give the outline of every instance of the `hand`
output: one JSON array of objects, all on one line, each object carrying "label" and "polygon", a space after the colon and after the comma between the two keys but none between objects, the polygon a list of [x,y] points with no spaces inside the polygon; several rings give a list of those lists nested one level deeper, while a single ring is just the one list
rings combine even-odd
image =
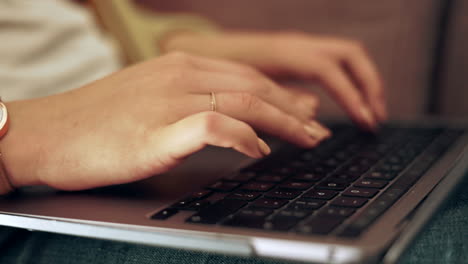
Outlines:
[{"label": "hand", "polygon": [[362,46],[357,42],[335,38],[321,37],[300,33],[222,33],[218,35],[202,35],[184,32],[170,35],[163,43],[163,49],[169,51],[178,50],[200,55],[233,60],[250,65],[272,76],[280,76],[287,75],[320,82],[342,106],[356,123],[367,130],[374,130],[378,121],[385,121],[387,116],[381,80],[374,65]]},{"label": "hand", "polygon": [[[315,98],[292,90],[285,90],[250,67],[224,61],[174,53],[128,68],[81,88],[62,94],[38,99],[8,103],[11,125],[7,136],[0,142],[4,161],[14,186],[44,184],[66,190],[77,190],[113,184],[127,183],[167,171],[181,162],[188,156],[208,145],[231,148],[254,158],[260,158],[271,152],[265,142],[258,138],[253,128],[259,129],[304,147],[313,147],[331,133],[312,119],[316,102]],[[210,111],[210,92],[216,92],[217,112]]]}]

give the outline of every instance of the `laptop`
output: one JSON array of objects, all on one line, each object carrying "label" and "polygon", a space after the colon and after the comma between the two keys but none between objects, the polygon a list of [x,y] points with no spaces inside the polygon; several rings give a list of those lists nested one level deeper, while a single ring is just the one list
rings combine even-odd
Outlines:
[{"label": "laptop", "polygon": [[63,192],[44,187],[23,188],[13,195],[0,198],[0,224],[20,228],[158,246],[244,256],[256,256],[310,263],[394,263],[418,232],[461,180],[468,167],[468,136],[466,125],[454,122],[428,120],[392,122],[383,126],[377,134],[363,133],[350,124],[339,122],[328,123],[334,136],[312,149],[301,149],[277,140],[268,140],[273,150],[270,156],[258,161],[252,160],[230,150],[218,148],[208,148],[188,159],[184,165],[164,175],[159,175],[140,182],[79,192]]}]

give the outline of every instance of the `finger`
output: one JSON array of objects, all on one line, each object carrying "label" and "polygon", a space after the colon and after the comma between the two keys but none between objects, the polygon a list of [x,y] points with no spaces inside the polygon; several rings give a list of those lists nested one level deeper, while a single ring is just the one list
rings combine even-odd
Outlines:
[{"label": "finger", "polygon": [[[246,93],[216,93],[217,111],[221,113],[242,121],[258,129],[300,146],[307,147],[312,147],[316,145],[322,140],[330,136],[330,131],[324,127],[315,126],[316,121],[307,120],[303,122],[272,105],[253,95]],[[207,108],[209,96],[205,95],[199,95],[194,97],[192,105],[200,109],[195,108],[191,111],[197,112],[202,111]]]},{"label": "finger", "polygon": [[198,56],[181,52],[173,52],[165,57],[172,57],[170,61],[172,63],[175,61],[181,64],[188,64],[198,69],[206,71],[215,72],[220,72],[237,74],[246,75],[256,75],[260,74],[256,69],[250,66],[232,61],[217,59],[206,57]]},{"label": "finger", "polygon": [[203,112],[189,116],[161,129],[154,135],[152,145],[157,152],[155,160],[161,163],[162,167],[167,170],[177,165],[184,159],[190,155],[202,149],[207,145],[211,145],[226,148],[232,148],[253,158],[260,158],[270,153],[271,151],[264,141],[258,138],[254,130],[247,124],[216,112]]},{"label": "finger", "polygon": [[320,82],[324,84],[332,95],[344,108],[355,122],[365,129],[372,131],[376,129],[377,124],[374,116],[368,106],[364,101],[361,94],[342,68],[331,62],[324,64],[324,69],[318,77]]},{"label": "finger", "polygon": [[251,93],[276,106],[284,111],[293,115],[302,120],[306,120],[311,116],[310,102],[305,98],[300,97],[283,88],[253,68],[235,63],[228,62],[213,59],[190,56],[184,59],[189,63],[196,66],[197,70],[193,70],[187,78],[191,79],[190,83],[199,85],[187,87],[190,92],[208,94],[211,92],[246,92]]},{"label": "finger", "polygon": [[[202,57],[196,59],[191,62],[198,68],[203,70],[219,72],[230,73],[237,73],[247,77],[259,79],[270,83],[266,85],[272,85],[274,90],[278,87],[282,90],[287,91],[295,97],[301,99],[302,103],[304,104],[304,108],[312,109],[312,112],[308,111],[303,112],[306,116],[309,112],[312,117],[315,116],[315,112],[319,105],[319,101],[317,95],[309,89],[302,87],[298,85],[288,84],[278,84],[264,75],[253,67],[238,63],[229,61],[219,60]],[[286,100],[282,100],[283,103]],[[259,93],[262,95],[264,93]],[[256,94],[257,96],[260,94]]]},{"label": "finger", "polygon": [[359,45],[349,45],[337,51],[339,54],[341,60],[347,65],[353,76],[358,83],[362,91],[367,102],[371,107],[377,118],[382,121],[386,120],[387,115],[382,82],[375,65],[369,57],[366,51]]},{"label": "finger", "polygon": [[359,91],[338,63],[331,61],[329,57],[315,57],[314,60],[301,58],[293,58],[290,56],[284,56],[280,55],[274,59],[282,61],[280,62],[276,62],[282,64],[296,74],[304,78],[316,80],[326,87],[328,92],[332,95],[351,117],[354,121],[362,127],[369,130],[375,130],[376,122],[372,113],[363,99]]},{"label": "finger", "polygon": [[311,110],[310,114],[309,119],[311,119],[315,118],[320,105],[320,101],[319,98],[316,93],[311,90],[310,88],[298,85],[290,84],[280,84],[283,88],[294,94],[299,97],[303,98],[304,101],[308,103],[309,107]]}]

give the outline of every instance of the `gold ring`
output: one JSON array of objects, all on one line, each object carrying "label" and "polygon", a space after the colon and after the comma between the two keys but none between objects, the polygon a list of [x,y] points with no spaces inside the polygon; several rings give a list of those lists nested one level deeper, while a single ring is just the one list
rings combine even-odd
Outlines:
[{"label": "gold ring", "polygon": [[216,112],[217,110],[216,97],[214,92],[209,93],[211,94],[211,111],[212,111]]}]

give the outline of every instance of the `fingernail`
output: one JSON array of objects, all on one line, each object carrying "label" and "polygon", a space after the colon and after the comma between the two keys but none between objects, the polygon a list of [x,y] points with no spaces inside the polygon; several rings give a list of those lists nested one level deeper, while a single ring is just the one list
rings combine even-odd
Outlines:
[{"label": "fingernail", "polygon": [[266,156],[270,154],[271,152],[271,150],[269,146],[260,138],[258,138],[258,145],[260,149],[260,150],[264,156]]},{"label": "fingernail", "polygon": [[330,137],[332,133],[331,130],[324,126],[318,122],[314,120],[313,119],[310,123],[312,126],[317,128],[321,130],[319,131],[323,131],[324,135],[326,138]]},{"label": "fingernail", "polygon": [[368,128],[374,130],[376,127],[376,122],[372,114],[368,108],[364,106],[363,105],[360,109],[361,115],[363,119],[363,120],[368,126]]},{"label": "fingernail", "polygon": [[330,132],[328,129],[326,129],[315,121],[312,121],[307,124],[304,125],[304,128],[307,133],[312,137],[320,140],[326,137],[329,137],[331,133]]}]

